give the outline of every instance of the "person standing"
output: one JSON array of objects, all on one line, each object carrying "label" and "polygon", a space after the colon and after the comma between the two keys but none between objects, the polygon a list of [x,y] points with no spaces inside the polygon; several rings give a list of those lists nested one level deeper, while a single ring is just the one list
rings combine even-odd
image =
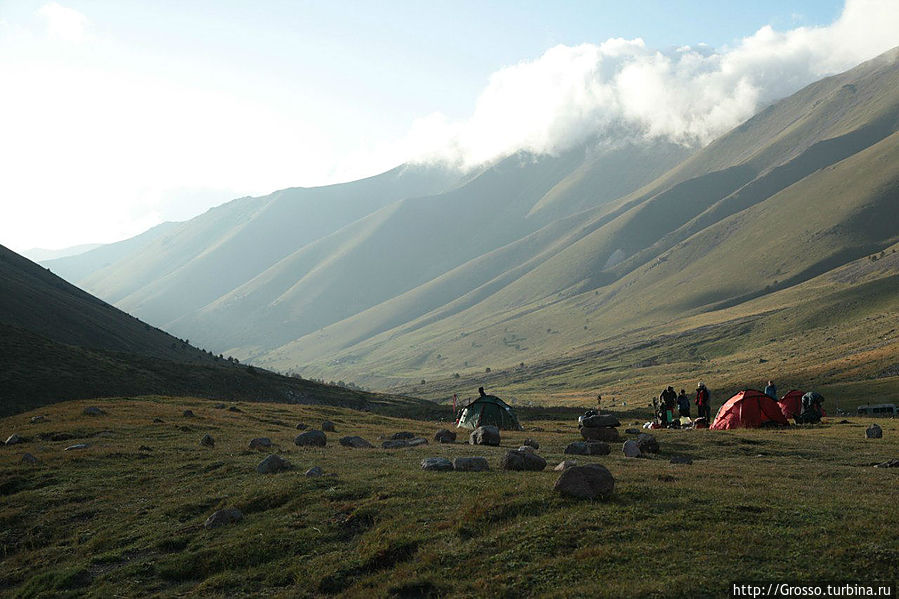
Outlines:
[{"label": "person standing", "polygon": [[702,381],[700,381],[697,386],[696,396],[694,401],[698,408],[698,417],[703,418],[704,416],[710,425],[711,423],[710,406],[710,395],[708,390]]},{"label": "person standing", "polygon": [[777,392],[776,387],[773,381],[769,380],[764,390],[764,393],[776,401],[777,399]]},{"label": "person standing", "polygon": [[680,393],[677,398],[677,403],[680,417],[690,417],[690,399],[686,396],[685,389],[681,389]]}]

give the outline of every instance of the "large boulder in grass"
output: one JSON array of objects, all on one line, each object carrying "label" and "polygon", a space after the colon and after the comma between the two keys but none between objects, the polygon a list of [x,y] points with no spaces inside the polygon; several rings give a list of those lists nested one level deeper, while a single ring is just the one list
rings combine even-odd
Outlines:
[{"label": "large boulder in grass", "polygon": [[642,453],[658,453],[659,449],[659,445],[656,439],[653,435],[646,433],[642,433],[636,437],[636,441]]},{"label": "large boulder in grass", "polygon": [[469,435],[469,443],[473,445],[485,445],[500,446],[500,431],[496,426],[490,425],[486,425],[477,428]]},{"label": "large boulder in grass", "polygon": [[326,446],[327,438],[324,432],[317,430],[311,430],[300,434],[295,437],[294,442],[297,446],[315,446],[322,447]]},{"label": "large boulder in grass", "polygon": [[421,467],[423,470],[440,471],[450,471],[454,469],[453,463],[446,458],[440,457],[425,458],[421,462]]},{"label": "large boulder in grass", "polygon": [[401,439],[399,440],[391,440],[382,441],[382,448],[387,449],[398,449],[410,447],[408,440]]},{"label": "large boulder in grass", "polygon": [[592,441],[577,441],[569,444],[564,451],[565,454],[576,455],[607,455],[611,453],[611,448],[606,442]]},{"label": "large boulder in grass", "polygon": [[866,439],[877,439],[882,438],[883,434],[882,429],[878,424],[872,424],[866,428]]},{"label": "large boulder in grass", "polygon": [[258,450],[271,448],[272,444],[270,438],[264,437],[252,439],[249,443],[249,448],[251,449]]},{"label": "large boulder in grass", "polygon": [[639,445],[636,440],[628,440],[624,442],[622,449],[625,457],[632,458],[637,458],[643,456]]},{"label": "large boulder in grass", "polygon": [[619,433],[616,428],[596,427],[583,427],[579,429],[584,440],[592,441],[615,442],[619,440]]},{"label": "large boulder in grass", "polygon": [[274,454],[271,454],[258,464],[256,469],[258,473],[267,474],[276,473],[290,468],[290,464],[285,459],[278,455]]},{"label": "large boulder in grass", "polygon": [[229,508],[216,511],[205,521],[204,526],[206,529],[210,529],[238,522],[243,519],[243,515],[241,511],[235,508]]},{"label": "large boulder in grass", "polygon": [[554,489],[565,496],[581,499],[601,499],[606,498],[612,494],[614,489],[614,478],[608,469],[598,463],[581,466],[573,466],[564,470],[555,484]]},{"label": "large boulder in grass", "polygon": [[366,440],[358,436],[344,436],[339,441],[340,445],[353,448],[373,448],[372,444]]},{"label": "large boulder in grass", "polygon": [[459,471],[489,471],[489,465],[486,458],[478,456],[479,457],[456,457],[453,463],[454,470]]},{"label": "large boulder in grass", "polygon": [[580,426],[591,428],[603,428],[616,427],[620,426],[620,421],[615,416],[608,414],[600,414],[582,418],[580,421]]},{"label": "large boulder in grass", "polygon": [[535,453],[526,451],[514,450],[506,453],[502,459],[501,464],[501,469],[505,470],[524,471],[540,471],[544,470],[547,464],[546,460]]},{"label": "large boulder in grass", "polygon": [[439,443],[453,443],[456,441],[457,435],[454,431],[451,431],[447,429],[442,429],[436,433],[434,439]]}]

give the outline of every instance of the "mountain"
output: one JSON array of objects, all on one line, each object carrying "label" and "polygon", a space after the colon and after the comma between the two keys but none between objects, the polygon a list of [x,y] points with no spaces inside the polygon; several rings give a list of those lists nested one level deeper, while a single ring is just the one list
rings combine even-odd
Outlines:
[{"label": "mountain", "polygon": [[84,244],[73,246],[56,250],[40,248],[33,248],[22,252],[22,255],[36,262],[50,260],[72,256],[76,256],[92,250],[101,246],[103,244]]}]

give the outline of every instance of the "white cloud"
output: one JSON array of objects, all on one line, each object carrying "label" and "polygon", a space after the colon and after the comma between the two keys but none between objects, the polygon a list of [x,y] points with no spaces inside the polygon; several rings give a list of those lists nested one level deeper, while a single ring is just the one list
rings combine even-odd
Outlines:
[{"label": "white cloud", "polygon": [[705,45],[687,46],[665,53],[649,49],[642,40],[611,39],[599,44],[556,46],[537,59],[510,66],[493,74],[469,118],[453,122],[438,114],[416,121],[406,139],[393,147],[395,156],[425,161],[437,158],[458,164],[476,164],[522,150],[538,153],[555,153],[595,135],[626,128],[646,138],[664,138],[688,145],[705,144],[750,117],[764,104],[789,95],[813,81],[846,70],[899,44],[899,3],[895,0],[848,0],[841,16],[827,27],[801,27],[780,33],[767,25],[735,46],[715,51]]},{"label": "white cloud", "polygon": [[38,14],[46,19],[47,33],[54,38],[69,42],[82,42],[86,36],[88,21],[86,16],[76,10],[61,5],[55,2],[51,2],[44,5],[38,10]]}]

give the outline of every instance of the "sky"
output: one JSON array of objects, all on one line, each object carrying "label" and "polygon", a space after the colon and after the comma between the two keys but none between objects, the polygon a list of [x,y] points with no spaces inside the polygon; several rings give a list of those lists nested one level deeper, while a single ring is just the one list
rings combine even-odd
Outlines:
[{"label": "sky", "polygon": [[669,2],[664,0],[595,1],[273,1],[0,0],[0,243],[17,251],[117,241],[167,220],[185,220],[236,197],[266,194],[285,187],[323,185],[372,175],[407,161],[438,161],[468,167],[520,150],[552,154],[593,135],[664,138],[688,145],[701,146],[751,116],[759,108],[819,78],[844,70],[899,44],[899,0],[782,0]]}]

